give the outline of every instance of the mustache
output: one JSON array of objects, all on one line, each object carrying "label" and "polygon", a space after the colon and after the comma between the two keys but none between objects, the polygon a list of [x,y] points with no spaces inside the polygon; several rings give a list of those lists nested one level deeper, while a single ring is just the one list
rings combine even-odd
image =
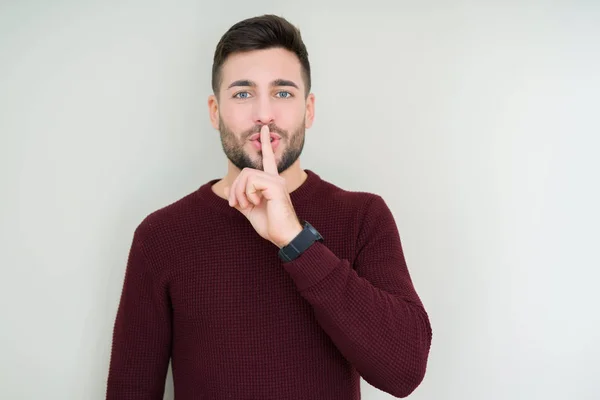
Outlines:
[{"label": "mustache", "polygon": [[[268,125],[269,131],[271,132],[275,132],[280,135],[283,139],[286,139],[288,135],[286,131],[278,127],[273,123],[269,124]],[[258,133],[260,133],[261,130],[263,125],[255,125],[254,127],[245,132],[245,136],[247,140],[251,135]]]}]

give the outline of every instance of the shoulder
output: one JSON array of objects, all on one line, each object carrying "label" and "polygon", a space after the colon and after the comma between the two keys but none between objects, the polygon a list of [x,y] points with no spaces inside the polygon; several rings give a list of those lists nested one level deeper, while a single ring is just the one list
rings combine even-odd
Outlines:
[{"label": "shoulder", "polygon": [[329,242],[338,254],[344,254],[352,259],[354,251],[344,247],[348,245],[358,248],[382,234],[387,235],[391,233],[395,234],[395,221],[390,209],[382,194],[371,191],[347,188],[325,181],[321,186],[319,192],[315,193],[315,208],[319,214],[314,216],[315,221],[322,225],[313,225],[325,236],[329,238]]},{"label": "shoulder", "polygon": [[381,194],[374,192],[348,189],[332,183],[328,181],[323,181],[321,189],[317,195],[319,202],[327,203],[340,212],[347,212],[357,216],[363,216],[370,213],[376,212],[382,208],[387,209],[387,204]]},{"label": "shoulder", "polygon": [[197,193],[194,191],[172,202],[149,213],[140,221],[135,230],[135,236],[140,240],[149,245],[156,245],[162,242],[177,238],[183,232],[192,224],[199,211],[197,206],[198,202],[197,197]]}]

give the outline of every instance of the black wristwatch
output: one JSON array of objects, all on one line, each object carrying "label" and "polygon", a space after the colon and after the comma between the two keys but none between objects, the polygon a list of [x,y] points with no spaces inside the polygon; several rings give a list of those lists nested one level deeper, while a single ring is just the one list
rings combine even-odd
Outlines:
[{"label": "black wristwatch", "polygon": [[311,224],[304,220],[303,225],[303,229],[290,243],[279,250],[279,256],[284,262],[288,262],[297,258],[312,245],[315,241],[323,242],[323,238],[320,234]]}]

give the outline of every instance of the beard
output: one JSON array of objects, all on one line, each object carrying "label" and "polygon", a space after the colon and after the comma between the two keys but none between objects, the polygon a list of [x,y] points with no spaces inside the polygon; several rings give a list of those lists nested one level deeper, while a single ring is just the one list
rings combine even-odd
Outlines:
[{"label": "beard", "polygon": [[[262,151],[258,151],[258,157],[253,159],[245,148],[251,135],[260,132],[262,125],[258,125],[238,135],[231,130],[223,123],[223,119],[220,117],[219,128],[223,150],[228,159],[239,169],[250,168],[263,170]],[[295,130],[291,135],[289,132],[279,128],[274,124],[268,125],[270,131],[275,132],[281,136],[280,142],[278,148],[283,148],[284,150],[280,159],[276,161],[278,173],[281,173],[289,168],[298,159],[302,152],[304,144],[305,134],[305,127],[303,121]]]}]

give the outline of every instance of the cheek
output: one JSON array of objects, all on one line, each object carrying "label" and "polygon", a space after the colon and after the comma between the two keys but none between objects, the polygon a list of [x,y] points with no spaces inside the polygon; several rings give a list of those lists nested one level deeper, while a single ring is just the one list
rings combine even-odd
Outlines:
[{"label": "cheek", "polygon": [[283,104],[275,108],[274,117],[277,124],[283,127],[284,126],[288,129],[292,127],[296,127],[300,123],[304,123],[305,107],[303,104]]},{"label": "cheek", "polygon": [[220,110],[220,117],[223,123],[229,128],[236,132],[240,130],[247,129],[248,125],[248,114],[243,107],[222,107]]}]

